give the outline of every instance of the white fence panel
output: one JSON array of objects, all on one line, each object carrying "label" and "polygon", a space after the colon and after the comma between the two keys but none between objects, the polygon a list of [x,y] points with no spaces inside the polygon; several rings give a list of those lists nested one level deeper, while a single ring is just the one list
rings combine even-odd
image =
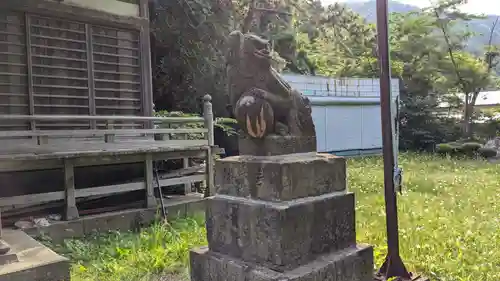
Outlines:
[{"label": "white fence panel", "polygon": [[[283,78],[290,83],[292,87],[300,91],[311,99],[313,120],[316,126],[318,151],[335,153],[341,155],[380,153],[382,146],[380,109],[380,86],[378,79],[365,79],[349,78],[339,79],[317,76],[307,76],[292,74],[283,74]],[[399,95],[399,84],[397,79],[392,79],[391,87],[393,108],[396,108]],[[396,120],[396,113],[393,109],[393,120]],[[396,144],[399,139],[395,136]]]}]

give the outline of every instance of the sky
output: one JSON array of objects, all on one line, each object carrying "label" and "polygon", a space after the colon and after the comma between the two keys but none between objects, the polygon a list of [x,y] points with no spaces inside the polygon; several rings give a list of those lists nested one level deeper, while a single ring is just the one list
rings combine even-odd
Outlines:
[{"label": "sky", "polygon": [[[483,14],[493,14],[500,15],[500,0],[469,0],[469,3],[463,6],[463,11],[468,13]],[[417,6],[422,8],[430,5],[431,0],[396,0],[399,2],[412,5]],[[353,0],[340,0],[341,1],[333,0],[320,0],[325,4],[331,4],[337,2],[348,2]],[[353,1],[361,1],[359,0],[355,0]]]},{"label": "sky", "polygon": [[[481,13],[488,14],[500,14],[500,0],[469,0],[469,3],[463,6],[463,11],[468,13],[472,13],[481,14]],[[400,2],[420,7],[425,7],[430,5],[431,1],[427,0],[401,0]]]}]

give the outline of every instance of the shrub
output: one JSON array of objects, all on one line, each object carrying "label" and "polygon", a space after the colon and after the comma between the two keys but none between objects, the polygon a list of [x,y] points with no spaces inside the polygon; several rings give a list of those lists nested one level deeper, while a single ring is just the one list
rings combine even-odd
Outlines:
[{"label": "shrub", "polygon": [[441,143],[443,144],[438,144],[436,147],[436,151],[438,154],[445,155],[452,155],[454,152],[455,148],[449,143]]},{"label": "shrub", "polygon": [[483,147],[482,146],[480,143],[474,142],[467,142],[469,143],[465,143],[460,146],[460,151],[465,155],[471,157],[477,155],[479,149]]},{"label": "shrub", "polygon": [[461,157],[462,156],[473,157],[477,155],[479,149],[483,147],[480,143],[472,142],[462,143],[458,142],[453,142],[438,144],[436,147],[436,152],[441,155],[445,155]]},{"label": "shrub", "polygon": [[483,147],[478,149],[478,154],[482,157],[487,158],[491,158],[497,156],[497,150],[493,148],[492,148]]}]

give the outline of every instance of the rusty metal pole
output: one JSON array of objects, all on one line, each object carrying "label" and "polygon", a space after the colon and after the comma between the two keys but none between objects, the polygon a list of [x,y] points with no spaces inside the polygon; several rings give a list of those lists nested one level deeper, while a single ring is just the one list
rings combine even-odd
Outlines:
[{"label": "rusty metal pole", "polygon": [[385,261],[379,270],[377,277],[383,280],[393,277],[399,277],[405,280],[411,280],[411,275],[407,270],[400,256],[399,249],[397,202],[394,178],[395,163],[393,145],[393,135],[391,107],[391,79],[389,50],[388,25],[388,0],[377,0],[376,12],[377,16],[378,56],[380,71],[380,93],[381,115],[382,134],[383,144],[384,178],[385,199],[387,234],[388,253]]}]

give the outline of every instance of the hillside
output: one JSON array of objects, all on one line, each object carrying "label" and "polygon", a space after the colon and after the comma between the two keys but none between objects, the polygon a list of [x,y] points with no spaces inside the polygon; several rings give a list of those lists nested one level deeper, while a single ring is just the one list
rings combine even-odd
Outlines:
[{"label": "hillside", "polygon": [[[473,20],[467,23],[469,28],[473,32],[478,34],[470,39],[468,47],[469,50],[474,53],[482,53],[484,46],[488,43],[491,25],[499,15],[490,15],[483,19]],[[370,0],[368,1],[359,2],[351,1],[346,1],[344,4],[354,11],[358,13],[365,18],[366,18],[367,22],[375,23],[376,19],[376,0]],[[405,13],[413,11],[419,11],[418,7],[401,3],[396,1],[389,1],[389,12]],[[500,45],[500,27],[497,27],[497,34],[494,38],[494,44]],[[465,22],[463,27],[466,27]]]}]

